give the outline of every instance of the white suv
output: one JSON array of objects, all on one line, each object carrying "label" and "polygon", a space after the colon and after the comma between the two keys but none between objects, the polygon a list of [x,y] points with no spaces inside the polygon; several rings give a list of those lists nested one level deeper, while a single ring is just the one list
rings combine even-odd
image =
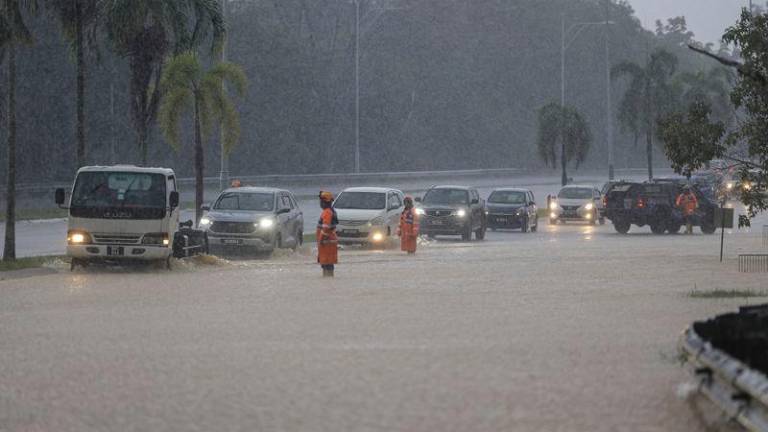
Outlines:
[{"label": "white suv", "polygon": [[351,244],[384,244],[392,236],[396,234],[400,215],[403,209],[404,194],[400,190],[387,188],[369,187],[359,187],[357,188],[349,188],[340,193],[334,202],[333,206],[336,211],[338,218],[337,234],[340,243]]}]

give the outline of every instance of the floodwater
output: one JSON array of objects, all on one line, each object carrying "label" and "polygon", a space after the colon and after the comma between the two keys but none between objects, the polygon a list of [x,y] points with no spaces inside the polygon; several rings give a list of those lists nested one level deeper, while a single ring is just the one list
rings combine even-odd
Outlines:
[{"label": "floodwater", "polygon": [[687,324],[761,299],[691,299],[691,290],[767,289],[763,275],[737,273],[736,253],[762,251],[762,230],[731,230],[726,237],[726,261],[718,262],[719,236],[654,236],[647,228],[618,236],[611,226],[543,225],[538,233],[496,232],[484,242],[461,243],[450,239],[423,243],[415,257],[405,256],[395,249],[380,251],[344,248],[335,279],[321,279],[310,245],[296,253],[282,252],[270,259],[228,261],[203,257],[174,265],[174,270],[94,268],[71,273],[59,264],[54,275],[0,281],[0,430],[112,431],[265,430],[357,431],[390,430],[427,431],[671,431],[728,430],[724,419],[699,399],[685,397],[689,378],[677,360],[676,341]]}]

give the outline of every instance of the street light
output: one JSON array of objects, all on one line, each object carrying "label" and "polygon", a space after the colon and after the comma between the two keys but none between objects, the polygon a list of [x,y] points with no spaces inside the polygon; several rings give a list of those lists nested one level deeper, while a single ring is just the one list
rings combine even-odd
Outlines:
[{"label": "street light", "polygon": [[[561,108],[565,108],[566,87],[565,76],[565,69],[566,51],[586,27],[603,25],[607,26],[615,23],[613,21],[589,22],[573,23],[566,31],[565,15],[561,13]],[[608,35],[606,30],[605,37],[606,73],[606,89],[607,101],[606,105],[607,137],[609,141],[609,179],[613,180],[613,141],[612,116],[610,84],[610,69]],[[561,138],[562,148],[561,147],[563,168],[565,167],[565,142]],[[567,185],[567,176],[564,168],[563,171],[562,185]]]},{"label": "street light", "polygon": [[[220,127],[220,169],[219,182],[220,190],[223,190],[228,187],[229,179],[228,162],[228,158],[225,151],[224,127],[223,123]],[[224,33],[224,38],[222,42],[221,53],[221,62],[223,63],[227,61],[227,55],[226,50],[228,37],[227,33],[229,29]],[[226,10],[227,10],[227,0],[221,0],[221,11],[225,26],[227,22]],[[222,86],[224,85],[222,80]]]}]

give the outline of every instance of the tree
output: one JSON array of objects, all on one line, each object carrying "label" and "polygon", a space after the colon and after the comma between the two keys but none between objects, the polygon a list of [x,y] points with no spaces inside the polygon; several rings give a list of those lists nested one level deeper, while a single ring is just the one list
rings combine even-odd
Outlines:
[{"label": "tree", "polygon": [[130,71],[130,109],[132,121],[136,130],[136,140],[142,164],[147,164],[149,131],[156,117],[161,98],[160,82],[164,60],[169,52],[180,53],[198,46],[212,33],[212,46],[216,48],[224,36],[224,24],[219,0],[177,0],[173,1],[143,0],[100,0],[105,16],[105,23],[108,37],[118,54],[128,58]]},{"label": "tree", "polygon": [[644,66],[639,65],[633,62],[623,62],[613,67],[611,71],[612,78],[629,77],[629,85],[620,103],[618,117],[623,129],[634,134],[636,143],[639,135],[644,134],[646,138],[646,150],[648,173],[649,180],[653,178],[653,160],[654,130],[658,119],[670,110],[674,105],[673,94],[670,81],[675,72],[677,64],[677,57],[664,50],[656,50],[650,57]]},{"label": "tree", "polygon": [[7,108],[6,112],[8,135],[7,140],[7,180],[5,233],[3,257],[3,261],[12,261],[16,259],[15,236],[16,195],[16,153],[17,141],[16,98],[17,75],[16,66],[16,49],[18,45],[32,43],[33,39],[29,29],[24,21],[23,12],[36,12],[38,6],[36,0],[0,0],[0,45],[8,54],[7,69],[8,88],[7,93]]},{"label": "tree", "polygon": [[86,162],[85,108],[86,78],[85,52],[89,40],[94,41],[99,15],[97,0],[47,0],[47,5],[59,18],[65,36],[69,41],[75,56],[77,74],[76,97],[76,151],[78,167],[84,166]]},{"label": "tree", "polygon": [[679,96],[680,107],[687,109],[697,103],[701,102],[709,106],[713,118],[727,125],[732,122],[734,114],[733,106],[730,100],[730,91],[733,75],[730,70],[722,67],[714,67],[706,71],[702,70],[695,72],[685,72],[680,74],[674,79],[673,84],[676,88],[675,94]]},{"label": "tree", "polygon": [[231,84],[237,94],[244,95],[247,79],[240,66],[230,63],[218,63],[208,71],[204,71],[195,52],[185,52],[174,57],[166,63],[161,82],[163,94],[163,101],[160,107],[159,122],[162,133],[174,149],[178,151],[181,147],[181,138],[179,134],[179,124],[184,113],[191,113],[194,132],[194,158],[196,193],[195,197],[196,219],[198,223],[202,215],[204,161],[203,142],[209,139],[214,122],[221,124],[225,146],[225,151],[229,152],[240,137],[239,116],[235,107],[224,88],[224,83]]},{"label": "tree", "polygon": [[539,109],[538,118],[538,125],[537,146],[539,155],[548,166],[557,167],[558,153],[562,174],[562,186],[568,184],[567,167],[569,162],[575,161],[577,167],[585,160],[592,142],[592,135],[588,124],[577,110],[571,107],[563,107],[555,103],[551,103]]},{"label": "tree", "polygon": [[725,126],[723,122],[710,120],[712,111],[707,102],[702,99],[697,99],[690,105],[687,113],[681,112],[675,112],[659,121],[658,133],[665,146],[665,153],[672,163],[672,168],[678,173],[690,178],[691,174],[724,153],[724,147],[721,142],[725,132]]}]

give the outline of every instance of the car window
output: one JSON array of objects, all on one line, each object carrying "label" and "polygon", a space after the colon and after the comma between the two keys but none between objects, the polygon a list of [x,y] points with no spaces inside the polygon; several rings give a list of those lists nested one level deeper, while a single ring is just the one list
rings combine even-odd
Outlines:
[{"label": "car window", "polygon": [[423,199],[423,204],[444,205],[465,205],[469,204],[469,194],[467,190],[461,189],[450,189],[439,188],[428,190]]},{"label": "car window", "polygon": [[379,192],[342,192],[333,204],[334,208],[339,209],[353,209],[372,210],[385,209],[386,203],[386,194]]},{"label": "car window", "polygon": [[535,203],[535,197],[533,193],[533,192],[528,191],[530,192],[528,192],[530,198],[530,202]]},{"label": "car window", "polygon": [[293,208],[298,210],[299,208],[300,210],[298,203],[293,195],[289,193],[289,197],[291,201],[292,205]]},{"label": "car window", "polygon": [[558,198],[565,199],[587,199],[591,198],[591,190],[587,188],[569,187],[571,188],[563,188],[558,195]]},{"label": "car window", "polygon": [[393,193],[391,197],[391,203],[392,203],[394,207],[398,208],[402,207],[402,201],[400,197],[397,193]]},{"label": "car window", "polygon": [[274,207],[275,196],[271,193],[254,193],[228,192],[222,194],[215,203],[213,208],[217,210],[238,210],[261,211],[272,211]]},{"label": "car window", "polygon": [[291,209],[292,207],[292,205],[288,196],[282,193],[281,198],[282,203],[281,207],[284,208]]},{"label": "car window", "polygon": [[489,203],[502,204],[525,204],[528,198],[526,192],[516,191],[493,191],[489,197],[488,200]]}]

